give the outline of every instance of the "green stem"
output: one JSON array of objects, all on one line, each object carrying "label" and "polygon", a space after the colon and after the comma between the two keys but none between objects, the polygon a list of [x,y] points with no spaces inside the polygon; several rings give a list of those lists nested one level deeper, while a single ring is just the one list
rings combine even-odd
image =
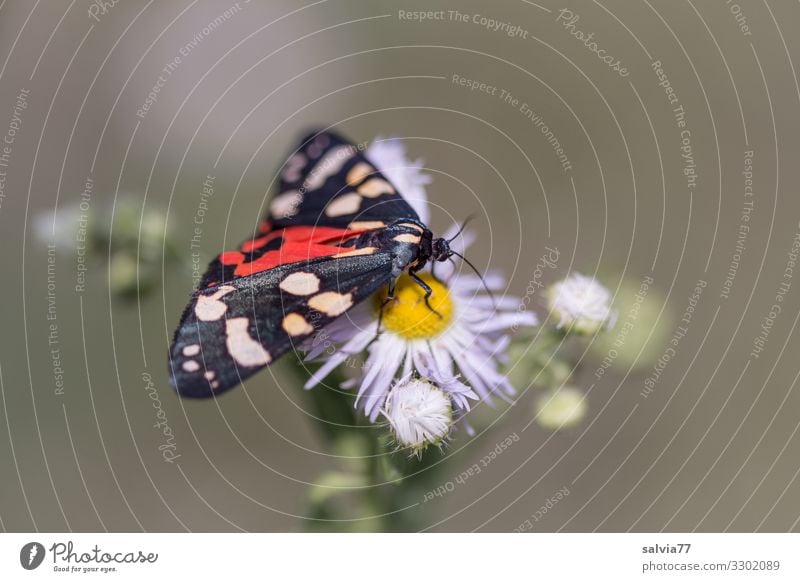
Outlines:
[{"label": "green stem", "polygon": [[[323,519],[351,519],[355,517],[383,516],[376,523],[367,519],[352,523],[344,529],[372,529],[401,532],[418,530],[425,526],[425,513],[416,508],[403,510],[422,501],[427,490],[438,484],[439,470],[432,466],[443,457],[438,449],[424,451],[421,458],[409,458],[404,451],[391,453],[393,446],[387,432],[368,422],[354,407],[351,395],[329,387],[340,385],[346,378],[339,369],[326,378],[326,386],[318,386],[308,392],[311,409],[319,421],[315,422],[332,450],[343,456],[339,461],[340,472],[349,472],[354,479],[363,478],[366,486],[355,488],[326,496],[323,505],[311,505],[312,516]],[[317,530],[331,529],[331,522],[309,520],[308,527]],[[294,370],[302,382],[307,380],[308,367],[297,365]],[[345,497],[350,503],[341,503]]]}]

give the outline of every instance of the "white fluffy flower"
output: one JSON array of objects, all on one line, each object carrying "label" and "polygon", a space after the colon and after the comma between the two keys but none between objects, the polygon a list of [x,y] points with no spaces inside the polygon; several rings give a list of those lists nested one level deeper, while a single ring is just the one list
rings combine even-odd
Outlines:
[{"label": "white fluffy flower", "polygon": [[398,444],[409,449],[413,452],[420,452],[429,445],[437,445],[446,438],[452,425],[453,413],[451,401],[447,394],[432,383],[418,379],[404,379],[397,383],[390,391],[381,412],[389,422]]},{"label": "white fluffy flower", "polygon": [[613,315],[610,305],[611,295],[608,289],[594,279],[578,273],[574,273],[568,277],[554,284],[549,291],[549,307],[554,316],[559,320],[558,328],[566,328],[570,331],[588,335],[594,333],[606,325],[612,323]]}]

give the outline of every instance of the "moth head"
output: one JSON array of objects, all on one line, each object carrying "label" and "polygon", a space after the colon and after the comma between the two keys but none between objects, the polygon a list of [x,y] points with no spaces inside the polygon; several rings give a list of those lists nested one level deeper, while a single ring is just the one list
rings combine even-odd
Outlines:
[{"label": "moth head", "polygon": [[437,238],[432,241],[432,258],[437,261],[442,262],[447,260],[454,254],[450,247],[449,241],[443,238]]}]

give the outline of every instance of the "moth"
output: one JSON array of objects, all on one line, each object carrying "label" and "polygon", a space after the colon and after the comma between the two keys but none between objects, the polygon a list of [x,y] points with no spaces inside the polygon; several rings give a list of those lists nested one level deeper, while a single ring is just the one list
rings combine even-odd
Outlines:
[{"label": "moth", "polygon": [[183,397],[210,397],[228,390],[269,364],[387,285],[387,302],[393,297],[394,282],[405,272],[424,288],[426,301],[432,291],[416,273],[430,261],[446,261],[455,253],[445,238],[436,238],[393,184],[366,158],[361,149],[331,131],[322,131],[306,136],[281,169],[279,191],[270,201],[267,216],[259,223],[257,235],[232,251],[223,252],[211,262],[181,318],[168,356],[171,385]]}]

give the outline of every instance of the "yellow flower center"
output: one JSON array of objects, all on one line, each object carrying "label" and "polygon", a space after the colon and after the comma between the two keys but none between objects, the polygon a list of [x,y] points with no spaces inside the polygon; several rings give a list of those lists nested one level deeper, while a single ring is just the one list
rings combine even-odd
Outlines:
[{"label": "yellow flower center", "polygon": [[[420,274],[420,278],[431,287],[432,293],[429,299],[430,309],[425,303],[425,290],[409,276],[401,274],[396,283],[394,300],[383,306],[382,327],[408,339],[432,338],[444,331],[451,323],[454,309],[452,300],[447,287],[428,274]],[[388,294],[388,288],[376,295],[376,307],[379,311]]]}]

